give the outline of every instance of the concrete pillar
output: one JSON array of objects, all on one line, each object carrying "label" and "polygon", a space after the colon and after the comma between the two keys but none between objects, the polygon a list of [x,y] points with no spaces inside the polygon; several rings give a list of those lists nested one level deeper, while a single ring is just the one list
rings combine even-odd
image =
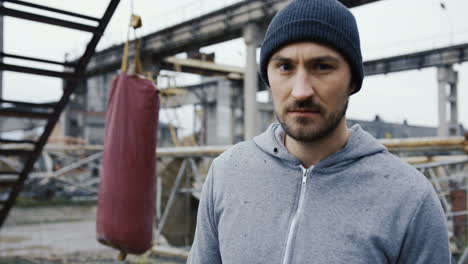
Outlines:
[{"label": "concrete pillar", "polygon": [[459,134],[458,117],[458,98],[457,91],[458,73],[452,69],[452,65],[447,65],[438,67],[437,75],[438,79],[438,115],[439,119],[438,136],[453,136]]},{"label": "concrete pillar", "polygon": [[258,134],[257,119],[257,107],[256,96],[258,80],[258,68],[256,58],[256,50],[261,41],[260,30],[258,25],[251,23],[244,28],[243,35],[246,46],[246,70],[244,80],[244,140],[248,140],[251,139]]},{"label": "concrete pillar", "polygon": [[233,143],[237,143],[244,140],[244,112],[243,89],[243,80],[241,81],[231,81],[232,89],[233,94],[232,95],[231,108],[233,112]]},{"label": "concrete pillar", "polygon": [[214,100],[215,103],[209,104],[204,107],[207,112],[207,142],[206,140],[207,145],[228,145],[233,144],[234,132],[234,117],[231,105],[231,100],[233,92],[233,88],[229,80],[219,80],[215,92],[216,94]]},{"label": "concrete pillar", "polygon": [[220,80],[218,86],[216,105],[216,109],[217,115],[216,114],[217,132],[218,144],[232,144],[233,138],[233,116],[231,106],[231,95],[232,93],[231,88],[230,81],[226,80]]}]

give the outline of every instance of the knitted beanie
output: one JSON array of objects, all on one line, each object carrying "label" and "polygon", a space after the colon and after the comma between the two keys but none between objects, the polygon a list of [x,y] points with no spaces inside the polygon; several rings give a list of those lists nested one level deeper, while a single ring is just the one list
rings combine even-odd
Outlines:
[{"label": "knitted beanie", "polygon": [[345,58],[350,66],[356,88],[355,93],[360,90],[364,76],[359,34],[356,22],[354,16],[346,7],[336,0],[294,0],[275,15],[268,28],[261,48],[260,63],[260,74],[265,83],[269,85],[267,73],[267,66],[271,57],[277,50],[290,43],[302,41],[310,41],[320,43],[335,49]]}]

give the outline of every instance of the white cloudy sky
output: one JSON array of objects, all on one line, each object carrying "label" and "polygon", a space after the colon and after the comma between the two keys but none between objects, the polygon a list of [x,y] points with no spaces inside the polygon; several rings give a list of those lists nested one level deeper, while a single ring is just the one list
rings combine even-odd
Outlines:
[{"label": "white cloudy sky", "polygon": [[[360,28],[363,54],[365,59],[375,59],[468,42],[468,27],[466,12],[468,8],[468,0],[383,0],[382,1],[353,9]],[[365,119],[370,120],[378,113],[385,121],[402,122],[405,118],[412,124],[437,126],[437,87],[436,68],[425,69],[370,77],[366,78],[361,92],[352,97],[348,113],[349,118]],[[73,55],[80,54],[89,38],[88,34],[5,17],[4,26],[4,46],[5,52],[59,60],[63,60],[66,52]],[[133,0],[134,11],[142,16],[144,25],[142,33],[148,33],[240,0],[180,0],[176,1],[156,0]],[[4,98],[39,102],[57,100],[61,93],[59,80],[5,72],[4,77]],[[131,5],[129,0],[122,0],[120,5],[99,45],[100,49],[124,40]],[[66,0],[28,0],[32,2],[49,5],[98,17],[103,11],[108,1],[82,0],[78,1]],[[238,39],[218,45],[204,48],[203,51],[217,52],[216,62],[244,66],[244,48],[242,40]],[[455,65],[455,69],[459,71],[459,108],[460,122],[468,128],[468,97],[468,64]],[[445,5],[445,9],[441,8],[441,3]]]}]

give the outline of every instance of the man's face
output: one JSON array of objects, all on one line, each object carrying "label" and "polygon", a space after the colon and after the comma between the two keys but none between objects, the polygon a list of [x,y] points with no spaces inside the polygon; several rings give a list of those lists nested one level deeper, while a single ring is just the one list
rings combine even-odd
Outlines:
[{"label": "man's face", "polygon": [[326,46],[311,42],[300,42],[286,45],[271,56],[268,66],[267,72],[277,117],[287,134],[294,139],[303,142],[312,142],[327,135],[335,129],[340,122],[345,122],[344,117],[348,103],[348,97],[351,91],[351,73],[349,65],[340,53]]}]

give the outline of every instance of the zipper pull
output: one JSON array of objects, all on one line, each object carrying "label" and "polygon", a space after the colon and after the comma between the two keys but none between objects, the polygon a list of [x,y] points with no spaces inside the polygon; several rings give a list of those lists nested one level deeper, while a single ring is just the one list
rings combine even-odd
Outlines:
[{"label": "zipper pull", "polygon": [[306,184],[307,179],[307,175],[308,169],[305,169],[303,173],[302,182],[303,185]]}]

